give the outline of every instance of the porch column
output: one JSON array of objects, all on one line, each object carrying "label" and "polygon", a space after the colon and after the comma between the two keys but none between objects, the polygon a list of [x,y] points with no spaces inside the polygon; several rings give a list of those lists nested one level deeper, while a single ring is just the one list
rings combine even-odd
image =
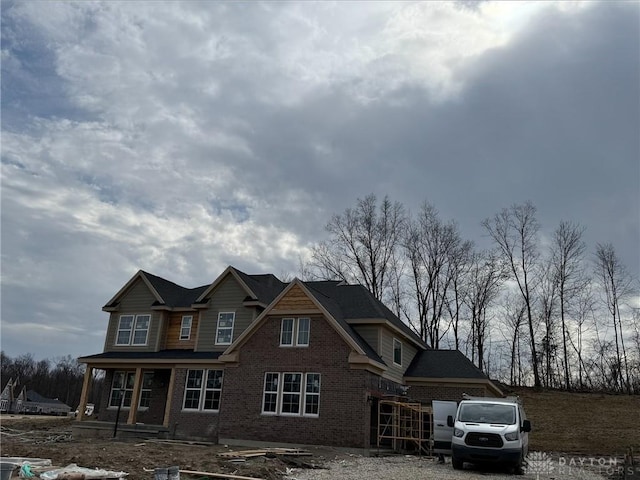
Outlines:
[{"label": "porch column", "polygon": [[87,365],[84,376],[83,383],[82,391],[78,408],[78,415],[77,417],[78,421],[82,421],[85,417],[85,413],[90,387],[90,381],[93,375],[93,367],[88,364]]},{"label": "porch column", "polygon": [[142,377],[142,370],[139,366],[137,369],[136,367],[135,377],[132,395],[131,404],[127,421],[127,424],[135,424],[140,396],[141,391]]},{"label": "porch column", "polygon": [[167,393],[167,398],[165,408],[163,423],[163,427],[169,427],[170,416],[171,408],[172,404],[173,394],[175,383],[176,370],[175,367],[172,367],[171,370],[170,378]]}]

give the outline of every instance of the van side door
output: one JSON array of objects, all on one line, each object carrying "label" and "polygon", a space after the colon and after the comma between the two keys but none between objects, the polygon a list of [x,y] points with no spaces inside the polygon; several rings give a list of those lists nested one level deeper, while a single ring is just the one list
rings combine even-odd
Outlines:
[{"label": "van side door", "polygon": [[447,426],[447,417],[452,416],[455,418],[457,410],[457,403],[452,401],[442,401],[432,400],[433,418],[433,427],[434,453],[441,454],[451,455],[451,441],[453,434],[453,427]]}]

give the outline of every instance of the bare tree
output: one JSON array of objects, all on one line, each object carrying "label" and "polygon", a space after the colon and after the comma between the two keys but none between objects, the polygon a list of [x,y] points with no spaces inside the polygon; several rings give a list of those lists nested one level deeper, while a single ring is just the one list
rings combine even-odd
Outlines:
[{"label": "bare tree", "polygon": [[[631,389],[626,351],[625,350],[623,328],[620,312],[620,303],[631,293],[632,279],[619,259],[612,244],[606,244],[597,244],[596,251],[596,263],[595,270],[604,292],[604,300],[611,315],[614,329],[617,366],[615,372],[619,373],[620,386],[624,383],[628,392],[631,393]],[[623,381],[622,372],[624,366],[625,379]]]},{"label": "bare tree", "polygon": [[502,316],[504,328],[499,329],[503,336],[508,342],[510,347],[510,371],[509,380],[511,385],[520,385],[522,382],[522,368],[520,352],[521,336],[521,331],[525,321],[526,306],[519,295],[515,298],[510,292],[507,292],[502,303]]},{"label": "bare tree", "polygon": [[473,254],[473,242],[469,241],[465,241],[460,246],[452,255],[450,262],[451,266],[451,287],[448,292],[446,305],[450,318],[450,323],[454,336],[454,343],[455,349],[460,349],[460,323],[464,305],[464,301],[469,274],[471,269]]},{"label": "bare tree", "polygon": [[448,290],[451,284],[455,269],[454,259],[461,246],[462,242],[457,226],[454,222],[446,223],[440,219],[438,212],[433,206],[425,202],[422,207],[417,220],[411,223],[404,241],[405,252],[409,261],[419,324],[416,330],[432,347],[438,348],[441,337],[441,319],[446,310]]},{"label": "bare tree", "polygon": [[564,369],[565,385],[568,390],[571,386],[568,352],[568,343],[567,312],[569,304],[585,285],[586,281],[584,273],[584,261],[585,244],[582,239],[584,228],[574,223],[562,221],[554,233],[552,249],[552,263],[558,287],[560,314],[562,333],[563,363]]},{"label": "bare tree", "polygon": [[536,350],[536,342],[534,332],[534,320],[533,313],[535,278],[539,253],[537,247],[537,237],[539,226],[536,217],[536,208],[530,201],[521,205],[517,204],[503,210],[492,218],[484,220],[482,224],[496,244],[504,257],[525,303],[529,328],[532,363],[535,387],[539,388],[541,384],[538,364],[539,360]]},{"label": "bare tree", "polygon": [[317,277],[328,279],[340,279],[353,283],[361,283],[378,299],[382,301],[389,286],[389,272],[394,266],[394,256],[400,244],[406,218],[404,207],[399,202],[393,203],[386,196],[379,206],[375,195],[371,194],[363,199],[358,199],[356,207],[346,209],[343,214],[334,215],[326,227],[332,238],[313,248],[311,265],[318,271]]},{"label": "bare tree", "polygon": [[558,279],[556,270],[552,262],[546,262],[543,267],[543,271],[540,277],[539,302],[540,317],[545,329],[545,334],[541,342],[541,349],[540,353],[542,358],[544,386],[547,387],[555,386],[555,367],[552,362],[556,357],[558,348],[556,336],[556,331],[557,327],[555,314],[558,306]]},{"label": "bare tree", "polygon": [[465,301],[471,313],[471,320],[472,338],[476,347],[472,347],[472,362],[473,360],[473,352],[477,351],[478,359],[478,368],[484,370],[484,348],[487,337],[488,319],[487,312],[493,301],[498,297],[501,285],[505,278],[503,267],[496,253],[491,251],[474,253],[468,280]]},{"label": "bare tree", "polygon": [[568,337],[577,356],[578,368],[578,384],[580,389],[584,389],[585,385],[585,380],[592,386],[591,380],[589,376],[584,374],[587,370],[585,359],[583,353],[585,338],[590,331],[589,325],[594,318],[595,300],[594,300],[591,281],[587,281],[582,289],[577,296],[574,308],[575,335]]}]

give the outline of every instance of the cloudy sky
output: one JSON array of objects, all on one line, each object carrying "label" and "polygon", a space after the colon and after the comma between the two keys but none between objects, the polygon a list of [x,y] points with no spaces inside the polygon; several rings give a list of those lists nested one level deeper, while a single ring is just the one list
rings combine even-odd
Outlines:
[{"label": "cloudy sky", "polygon": [[640,4],[633,2],[524,3],[490,2],[369,2],[109,2],[2,1],[1,344],[9,357],[30,351],[37,358],[100,353],[108,317],[101,308],[139,268],[192,288],[210,282],[230,264],[250,273],[296,274],[298,261],[314,242],[324,239],[326,221],[368,194],[387,195],[415,211],[425,199],[434,204],[444,218],[457,220],[465,237],[483,243],[481,220],[512,204],[532,200],[546,235],[563,219],[582,223],[590,252],[597,242],[612,242],[632,274],[640,271]]}]

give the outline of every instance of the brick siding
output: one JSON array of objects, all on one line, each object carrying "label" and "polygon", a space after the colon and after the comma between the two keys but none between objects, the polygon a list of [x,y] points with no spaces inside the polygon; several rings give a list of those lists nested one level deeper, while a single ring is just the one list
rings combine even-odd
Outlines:
[{"label": "brick siding", "polygon": [[433,400],[450,401],[454,401],[459,402],[462,398],[463,393],[475,396],[494,396],[488,393],[484,387],[472,386],[453,386],[437,385],[415,386],[409,388],[408,394],[410,399],[414,401],[418,401],[424,404],[430,404]]},{"label": "brick siding", "polygon": [[[188,369],[176,369],[175,380],[170,416],[169,433],[172,438],[181,439],[196,439],[217,442],[218,438],[218,434],[219,412],[206,412],[182,411],[186,378]],[[223,378],[223,382],[222,391],[224,396],[227,378]],[[210,369],[221,369],[221,366],[211,366]],[[221,403],[220,411],[223,408]]]},{"label": "brick siding", "polygon": [[[349,369],[348,359],[351,349],[322,316],[314,316],[311,320],[310,342],[308,347],[279,347],[281,317],[272,316],[267,318],[240,349],[239,365],[226,368],[223,390],[220,423],[220,437],[230,439],[305,444],[329,445],[360,448],[368,447],[370,432],[370,406],[367,400],[367,392],[370,381],[368,372]],[[319,417],[261,415],[265,372],[321,373]]]}]

